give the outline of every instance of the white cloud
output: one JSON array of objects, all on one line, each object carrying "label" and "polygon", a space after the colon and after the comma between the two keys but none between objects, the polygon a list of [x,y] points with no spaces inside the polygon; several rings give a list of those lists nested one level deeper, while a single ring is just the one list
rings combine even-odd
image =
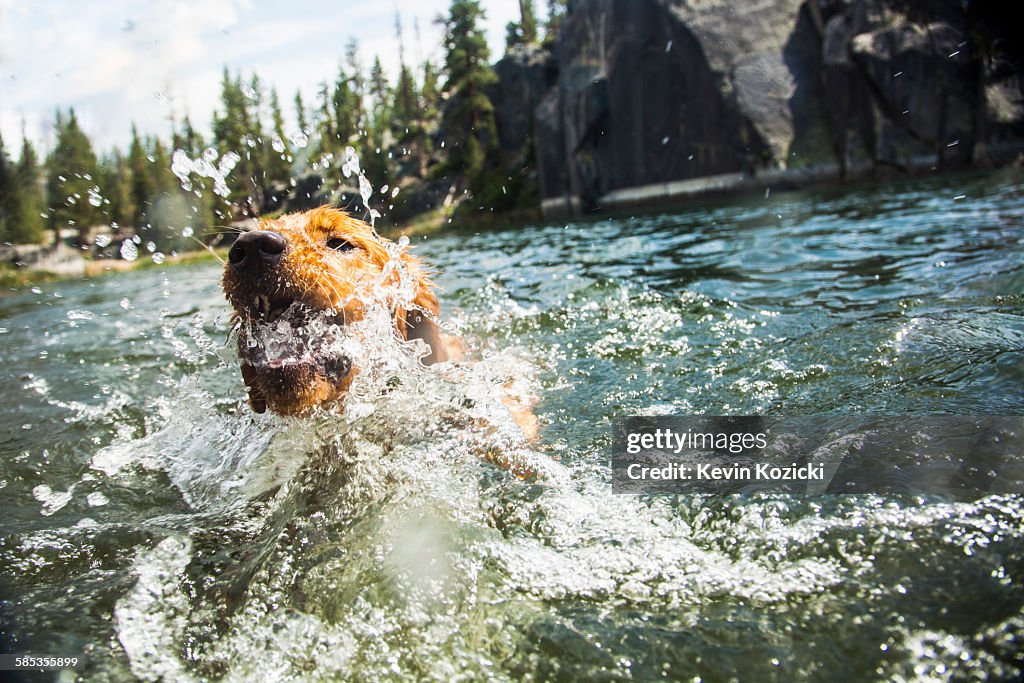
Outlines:
[{"label": "white cloud", "polygon": [[[386,3],[358,0],[293,0],[285,3],[238,0],[125,0],[101,3],[57,2],[35,3],[0,0],[0,130],[9,149],[18,146],[22,118],[31,139],[47,147],[54,110],[72,106],[100,151],[126,144],[133,120],[143,133],[169,135],[169,117],[189,113],[198,129],[207,130],[210,114],[218,103],[222,68],[260,75],[265,83],[277,87],[287,116],[292,116],[291,102],[297,88],[311,104],[319,81],[333,81],[350,36],[359,40],[361,60],[367,70],[376,54],[390,74],[398,73],[399,47],[394,32],[394,11],[401,11],[407,61],[429,56],[439,61],[441,29],[432,20],[447,11],[449,0],[396,0]],[[507,0],[485,0],[488,33],[494,58],[502,51],[505,23],[518,17],[518,3]],[[421,39],[417,47],[413,23],[419,24]]]}]

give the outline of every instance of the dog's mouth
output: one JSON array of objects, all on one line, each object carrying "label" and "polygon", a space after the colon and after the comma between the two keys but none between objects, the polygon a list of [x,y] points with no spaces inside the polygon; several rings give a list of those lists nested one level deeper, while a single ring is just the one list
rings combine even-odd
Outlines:
[{"label": "dog's mouth", "polygon": [[243,317],[239,332],[239,350],[242,361],[258,369],[278,369],[302,366],[308,366],[330,376],[345,376],[351,368],[351,361],[343,351],[344,314],[332,309],[314,309],[288,297],[273,297],[266,295],[256,295],[249,317]]},{"label": "dog's mouth", "polygon": [[332,309],[316,309],[288,295],[256,294],[242,310],[234,306],[239,315],[238,348],[243,374],[250,391],[250,402],[259,413],[264,405],[282,414],[303,414],[317,405],[342,397],[350,381],[353,368],[352,354],[347,352],[348,336],[343,312]]},{"label": "dog's mouth", "polygon": [[293,298],[285,296],[278,296],[272,297],[265,294],[259,294],[255,296],[252,308],[248,311],[250,319],[261,320],[270,323],[277,321],[281,316],[285,314],[295,302]]}]

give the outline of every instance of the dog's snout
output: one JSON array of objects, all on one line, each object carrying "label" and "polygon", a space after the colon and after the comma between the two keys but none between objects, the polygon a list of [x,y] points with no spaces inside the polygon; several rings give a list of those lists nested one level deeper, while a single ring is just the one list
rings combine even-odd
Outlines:
[{"label": "dog's snout", "polygon": [[283,236],[276,232],[260,230],[243,233],[234,243],[228,253],[228,258],[231,265],[238,269],[247,269],[256,271],[262,268],[275,265],[281,258],[287,246],[287,241]]}]

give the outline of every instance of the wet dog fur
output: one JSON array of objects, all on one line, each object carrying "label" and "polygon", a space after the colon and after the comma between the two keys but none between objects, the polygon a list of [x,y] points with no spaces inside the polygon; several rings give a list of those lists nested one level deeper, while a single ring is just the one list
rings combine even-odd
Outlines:
[{"label": "wet dog fur", "polygon": [[[242,233],[230,249],[222,280],[223,290],[238,320],[237,341],[242,377],[248,391],[249,404],[258,414],[267,410],[284,415],[307,415],[320,406],[339,405],[357,372],[350,360],[325,345],[292,358],[267,360],[258,344],[251,339],[253,325],[272,322],[295,305],[343,326],[363,319],[366,301],[383,299],[393,316],[394,332],[400,340],[422,340],[429,351],[420,360],[427,365],[462,358],[462,344],[458,339],[442,333],[436,322],[441,308],[425,265],[405,248],[397,252],[400,263],[392,263],[397,250],[367,224],[335,208],[323,207],[262,222],[258,230]],[[536,438],[538,424],[527,402],[506,396],[503,400],[528,439]],[[410,303],[394,299],[402,275],[414,285]]]}]

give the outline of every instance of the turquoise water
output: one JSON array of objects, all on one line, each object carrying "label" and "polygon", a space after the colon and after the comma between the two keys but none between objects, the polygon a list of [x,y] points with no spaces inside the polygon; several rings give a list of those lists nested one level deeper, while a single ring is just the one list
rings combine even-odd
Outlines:
[{"label": "turquoise water", "polygon": [[[0,298],[0,374],[5,442],[0,448],[0,546],[3,646],[10,652],[89,654],[88,680],[288,679],[315,680],[888,680],[1014,678],[1024,669],[1024,499],[1007,493],[953,500],[932,496],[629,497],[609,493],[610,418],[634,414],[1023,414],[1024,406],[1024,175],[1002,173],[744,200],[660,213],[415,239],[417,253],[438,270],[443,316],[466,339],[476,363],[460,368],[414,373],[392,393],[355,395],[345,414],[296,419],[252,415],[246,407],[215,266],[186,266],[47,285]],[[533,397],[543,426],[539,445],[518,440],[492,396],[509,378]],[[520,482],[477,456],[496,447],[536,463],[544,477]]]}]

